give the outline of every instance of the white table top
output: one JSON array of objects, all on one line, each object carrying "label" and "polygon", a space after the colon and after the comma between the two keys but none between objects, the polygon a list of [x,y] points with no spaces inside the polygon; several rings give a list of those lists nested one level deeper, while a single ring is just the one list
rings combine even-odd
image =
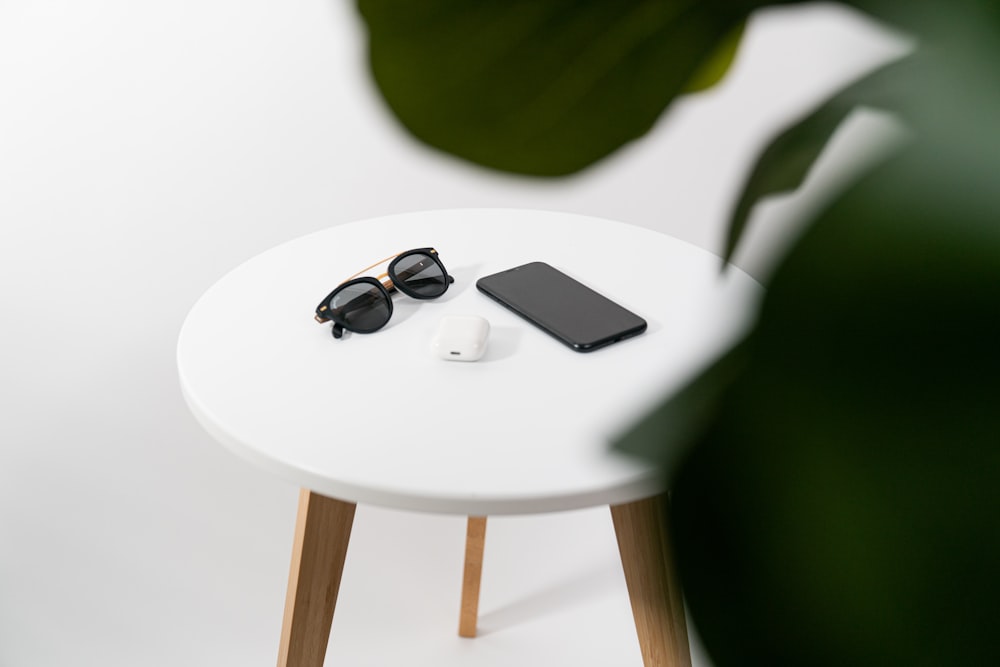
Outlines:
[{"label": "white table top", "polygon": [[[626,502],[663,491],[659,472],[609,449],[609,442],[670,389],[679,385],[740,332],[762,289],[739,269],[721,273],[719,258],[697,247],[647,229],[592,217],[530,210],[466,209],[411,213],[340,225],[282,244],[240,265],[211,287],[192,308],[181,331],[177,352],[182,391],[196,417],[214,437],[238,454],[300,486],[343,500],[421,511],[477,515],[543,512]],[[644,317],[650,324],[645,334],[590,353],[576,353],[478,292],[477,278],[533,260],[545,261]],[[434,246],[455,282],[443,297],[425,302],[394,293],[394,314],[388,325],[372,335],[346,333],[341,341],[313,319],[314,308],[329,291],[355,271],[394,252]],[[449,362],[433,356],[429,344],[442,316],[476,314],[492,323],[487,354],[477,362]]]}]

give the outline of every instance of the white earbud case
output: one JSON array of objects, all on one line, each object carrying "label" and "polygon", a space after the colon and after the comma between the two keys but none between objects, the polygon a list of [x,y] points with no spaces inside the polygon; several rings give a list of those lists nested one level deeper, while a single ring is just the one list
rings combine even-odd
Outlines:
[{"label": "white earbud case", "polygon": [[481,358],[485,352],[490,329],[488,321],[482,317],[471,315],[450,315],[442,318],[437,331],[432,341],[432,348],[436,356],[446,360],[457,361],[475,361]]}]

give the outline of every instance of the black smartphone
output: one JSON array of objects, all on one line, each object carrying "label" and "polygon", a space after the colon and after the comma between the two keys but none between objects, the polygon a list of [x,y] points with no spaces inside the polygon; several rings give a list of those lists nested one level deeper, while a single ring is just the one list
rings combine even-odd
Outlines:
[{"label": "black smartphone", "polygon": [[578,352],[588,352],[642,333],[647,327],[646,321],[634,313],[544,262],[533,262],[480,278],[475,285],[479,290]]}]

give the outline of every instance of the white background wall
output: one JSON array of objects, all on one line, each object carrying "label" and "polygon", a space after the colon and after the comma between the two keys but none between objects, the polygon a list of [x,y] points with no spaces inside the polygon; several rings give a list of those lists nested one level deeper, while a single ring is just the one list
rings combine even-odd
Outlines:
[{"label": "white background wall", "polygon": [[[0,578],[0,667],[274,664],[298,491],[221,450],[191,419],[179,395],[174,364],[174,340],[187,310],[204,290],[231,267],[279,242],[345,221],[416,209],[487,206],[545,208],[609,217],[663,231],[718,253],[726,214],[752,153],[782,120],[806,108],[829,90],[899,49],[899,42],[866,20],[832,6],[764,13],[753,19],[741,57],[724,85],[676,104],[647,138],[576,178],[540,182],[484,172],[417,145],[387,116],[365,73],[363,30],[350,2],[335,0],[176,0],[172,2],[0,0]],[[471,643],[455,637],[464,519],[361,507],[358,514],[328,661],[340,665],[640,665],[607,510],[491,521],[481,610],[484,635]],[[765,207],[740,264],[761,276],[769,247],[786,232],[780,222],[801,204],[794,199]],[[253,312],[232,328],[254,327]]]}]

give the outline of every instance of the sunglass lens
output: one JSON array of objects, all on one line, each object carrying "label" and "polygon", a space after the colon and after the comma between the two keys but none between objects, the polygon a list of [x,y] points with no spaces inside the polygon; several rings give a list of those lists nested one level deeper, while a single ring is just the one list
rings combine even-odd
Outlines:
[{"label": "sunglass lens", "polygon": [[357,283],[346,286],[331,297],[329,304],[330,314],[334,316],[349,329],[365,332],[374,330],[382,326],[387,322],[390,315],[388,302],[385,295],[375,285],[368,283]]},{"label": "sunglass lens", "polygon": [[432,297],[439,296],[445,292],[448,285],[447,276],[439,263],[429,255],[422,253],[414,253],[400,258],[394,265],[394,284],[405,293],[421,297]]}]

